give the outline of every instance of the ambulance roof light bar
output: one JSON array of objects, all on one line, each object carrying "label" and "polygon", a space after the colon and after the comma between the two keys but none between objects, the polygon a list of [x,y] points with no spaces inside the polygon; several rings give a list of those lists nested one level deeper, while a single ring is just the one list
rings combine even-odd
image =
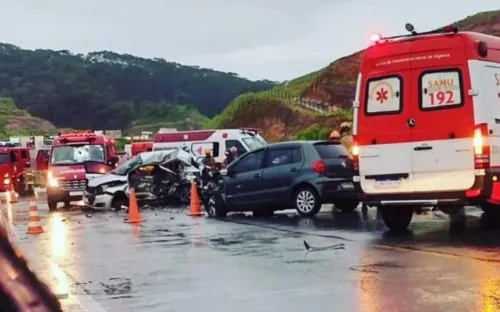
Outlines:
[{"label": "ambulance roof light bar", "polygon": [[[455,34],[459,31],[457,26],[449,25],[433,30],[425,32],[419,33],[416,32],[414,26],[410,23],[406,23],[405,25],[405,29],[412,34],[409,35],[412,36],[419,36],[435,34],[440,34],[448,33]],[[379,34],[372,34],[371,39],[374,43],[380,43],[381,41],[385,41],[393,39],[400,39],[408,37],[408,35],[400,35],[388,37],[383,37]]]}]

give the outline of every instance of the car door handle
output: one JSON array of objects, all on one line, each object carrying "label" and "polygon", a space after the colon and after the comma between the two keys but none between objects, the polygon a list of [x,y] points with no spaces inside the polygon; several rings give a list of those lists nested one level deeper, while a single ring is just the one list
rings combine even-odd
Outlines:
[{"label": "car door handle", "polygon": [[260,174],[256,174],[255,173],[254,178],[259,178],[262,176]]},{"label": "car door handle", "polygon": [[432,150],[433,147],[429,146],[418,146],[420,147],[415,147],[414,150],[416,151],[431,150]]},{"label": "car door handle", "polygon": [[295,168],[291,168],[290,171],[293,172],[297,172],[297,168],[293,167]]}]

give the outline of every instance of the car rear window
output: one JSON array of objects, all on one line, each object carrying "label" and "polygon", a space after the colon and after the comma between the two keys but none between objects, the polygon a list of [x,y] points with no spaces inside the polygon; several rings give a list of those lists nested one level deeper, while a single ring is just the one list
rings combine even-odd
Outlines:
[{"label": "car rear window", "polygon": [[463,102],[463,95],[461,73],[459,69],[447,69],[443,70],[436,70],[423,72],[420,76],[419,83],[420,97],[420,110],[434,110],[439,109],[454,108],[462,106]]},{"label": "car rear window", "polygon": [[330,159],[342,157],[348,157],[349,154],[347,150],[341,143],[326,142],[324,143],[315,143],[314,146],[315,150],[318,152],[319,156],[323,159]]}]

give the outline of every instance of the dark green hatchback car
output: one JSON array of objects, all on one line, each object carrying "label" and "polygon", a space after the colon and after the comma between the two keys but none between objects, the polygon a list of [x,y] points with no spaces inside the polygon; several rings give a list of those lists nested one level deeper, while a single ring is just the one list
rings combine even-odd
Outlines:
[{"label": "dark green hatchback car", "polygon": [[253,211],[254,215],[270,215],[277,210],[289,209],[293,206],[300,215],[312,216],[318,213],[323,203],[332,203],[339,209],[343,211],[353,211],[359,204],[359,184],[353,181],[354,170],[352,161],[348,152],[341,143],[326,141],[292,141],[273,144],[249,152],[239,157],[225,170],[221,172],[224,180],[217,192],[213,193],[207,202],[206,209],[210,217],[222,217],[231,211]]}]

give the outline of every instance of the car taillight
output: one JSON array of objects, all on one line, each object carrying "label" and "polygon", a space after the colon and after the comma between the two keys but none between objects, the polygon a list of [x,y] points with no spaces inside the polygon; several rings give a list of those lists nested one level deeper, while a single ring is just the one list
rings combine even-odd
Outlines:
[{"label": "car taillight", "polygon": [[490,167],[490,158],[488,136],[488,129],[487,124],[478,124],[474,130],[473,142],[474,152],[474,161],[475,169],[486,169]]},{"label": "car taillight", "polygon": [[323,174],[325,171],[325,164],[322,160],[318,160],[312,163],[312,168],[316,173]]},{"label": "car taillight", "polygon": [[352,161],[354,170],[357,172],[359,171],[359,147],[356,142],[356,140],[357,139],[353,138],[353,144],[351,152],[352,156]]}]

